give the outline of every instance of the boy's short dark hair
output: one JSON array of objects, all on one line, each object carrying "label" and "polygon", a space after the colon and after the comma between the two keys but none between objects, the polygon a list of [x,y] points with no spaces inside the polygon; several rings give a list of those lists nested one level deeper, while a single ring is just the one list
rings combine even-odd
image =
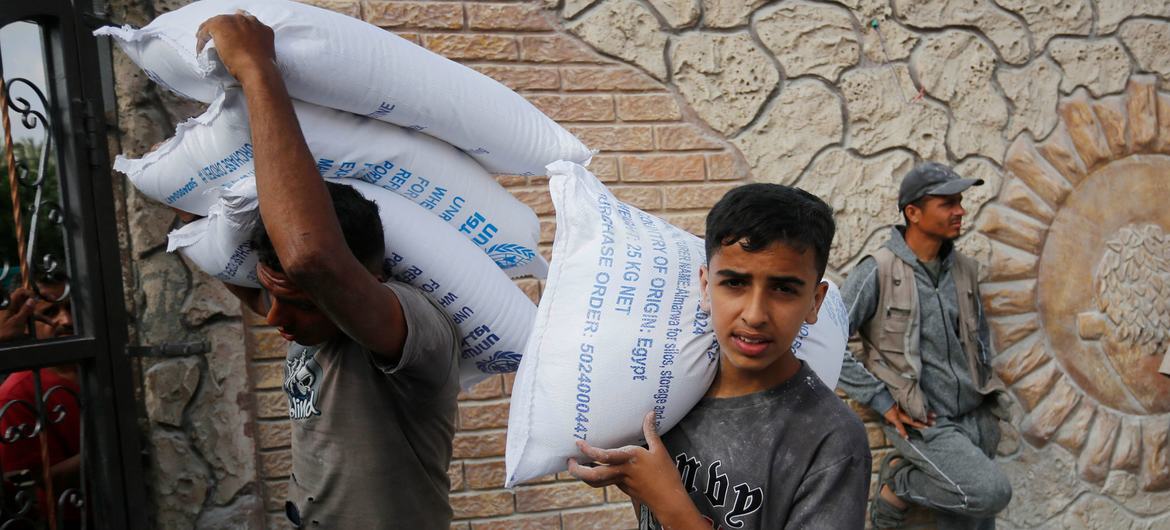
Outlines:
[{"label": "boy's short dark hair", "polygon": [[[377,204],[364,197],[352,187],[327,181],[326,185],[345,240],[353,255],[364,265],[369,266],[382,263],[385,256],[385,247],[383,230]],[[284,272],[262,220],[260,218],[253,233],[252,244],[261,263],[277,272]]]},{"label": "boy's short dark hair", "polygon": [[799,188],[774,184],[755,183],[738,187],[725,194],[710,211],[706,219],[706,232],[705,245],[708,265],[712,258],[722,247],[741,241],[744,249],[753,252],[763,249],[776,242],[781,242],[800,252],[810,248],[814,249],[818,279],[825,274],[830,248],[835,232],[835,224],[830,207],[818,197]]}]

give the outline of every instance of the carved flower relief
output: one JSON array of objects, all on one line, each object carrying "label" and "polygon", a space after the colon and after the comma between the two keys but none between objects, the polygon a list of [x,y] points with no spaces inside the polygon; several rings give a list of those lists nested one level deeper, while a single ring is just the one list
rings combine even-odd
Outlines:
[{"label": "carved flower relief", "polygon": [[[1165,353],[1170,345],[1170,257],[1170,240],[1160,226],[1150,224],[1142,226],[1126,226],[1107,242],[1105,251],[1097,268],[1097,303],[1100,313],[1108,318],[1108,330],[1110,339],[1136,355],[1149,356]],[[1138,358],[1117,359],[1123,362],[1136,362]]]},{"label": "carved flower relief", "polygon": [[998,352],[995,367],[1028,414],[1020,430],[1034,447],[1056,442],[1077,457],[1077,471],[1083,479],[1101,484],[1112,471],[1131,472],[1144,491],[1170,491],[1170,380],[1157,374],[1157,367],[1170,345],[1170,214],[1163,204],[1170,159],[1170,148],[1155,140],[1170,131],[1170,100],[1156,94],[1151,83],[1132,82],[1126,94],[1091,100],[1081,91],[1060,103],[1061,119],[1054,132],[1039,145],[1023,135],[1008,149],[1004,190],[980,217],[978,230],[991,241],[989,276],[982,289]]}]

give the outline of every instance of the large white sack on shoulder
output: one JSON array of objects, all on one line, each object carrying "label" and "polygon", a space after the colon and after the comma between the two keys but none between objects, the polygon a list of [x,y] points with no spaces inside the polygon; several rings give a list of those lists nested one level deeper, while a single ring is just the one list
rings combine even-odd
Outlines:
[{"label": "large white sack on shoulder", "polygon": [[828,388],[835,389],[838,381],[842,365],[842,360],[847,350],[848,324],[848,314],[838,287],[835,283],[827,279],[823,280],[828,284],[828,290],[819,310],[817,322],[811,325],[803,324],[800,332],[794,340],[793,347],[797,357],[804,360]]},{"label": "large white sack on shoulder", "polygon": [[219,84],[234,82],[219,62],[212,41],[201,55],[195,56],[197,27],[211,17],[244,9],[274,30],[278,65],[292,98],[385,121],[437,137],[467,152],[494,173],[541,174],[548,163],[561,158],[585,163],[592,154],[579,140],[516,93],[488,77],[368,23],[324,9],[285,0],[202,0],[162,15],[140,30],[128,26],[99,28],[94,35],[111,35],[125,52],[151,79],[179,94],[205,102],[213,101]]},{"label": "large white sack on shoulder", "polygon": [[549,165],[550,190],[556,210],[556,228],[551,265],[534,326],[513,387],[506,446],[506,486],[565,469],[566,458],[578,455],[574,442],[582,438],[599,447],[615,447],[638,441],[642,415],[653,409],[658,427],[662,433],[674,426],[705,393],[717,368],[717,346],[708,327],[708,316],[699,306],[698,289],[703,246],[698,238],[617,200],[595,177],[576,164],[559,162]]},{"label": "large white sack on shoulder", "polygon": [[[574,441],[585,438],[594,446],[614,447],[640,442],[643,414],[654,410],[659,433],[671,429],[704,395],[717,370],[718,345],[707,313],[700,309],[699,267],[705,264],[703,240],[616,199],[590,172],[571,161],[549,164],[550,190],[556,210],[557,226],[550,269],[533,328],[513,387],[506,444],[506,486],[564,470],[566,458],[579,456]],[[828,316],[832,304],[823,305],[816,325],[803,327],[795,355],[806,360],[830,388],[835,386],[845,348],[845,326]],[[840,307],[839,292],[831,285],[830,291]]]},{"label": "large white sack on shoulder", "polygon": [[248,118],[239,97],[230,97],[222,92],[211,103],[204,113],[186,120],[178,125],[173,136],[154,147],[151,151],[137,159],[118,154],[112,168],[126,175],[134,186],[146,196],[168,206],[206,217],[218,201],[222,191],[236,183],[254,176],[254,155]]},{"label": "large white sack on shoulder", "polygon": [[189,223],[169,233],[167,252],[179,252],[204,272],[224,282],[245,287],[259,287],[256,269],[258,258],[251,243],[251,237],[259,215],[257,208],[255,183],[253,179],[245,179],[226,190],[216,203],[211,206],[206,217]]},{"label": "large white sack on shoulder", "polygon": [[488,257],[451,230],[439,219],[424,212],[396,193],[362,181],[345,179],[333,181],[354,187],[361,194],[377,203],[383,226],[387,255],[384,267],[398,280],[415,286],[440,305],[453,319],[461,332],[460,381],[465,390],[491,375],[516,371],[536,314],[536,306]]},{"label": "large white sack on shoulder", "polygon": [[[460,382],[465,390],[493,374],[515,372],[535,316],[536,306],[490,259],[432,215],[413,205],[405,198],[377,186],[353,179],[330,179],[336,183],[351,186],[378,205],[387,252],[385,268],[396,279],[415,286],[440,305],[454,320],[461,333]],[[249,287],[257,287],[255,267],[258,260],[249,242],[258,208],[253,178],[248,179],[225,193],[208,217],[191,223],[171,233],[168,251],[179,250],[202,270],[226,282]]]},{"label": "large white sack on shoulder", "polygon": [[[512,277],[532,276],[543,278],[547,272],[547,261],[538,253],[539,222],[532,210],[505,189],[468,155],[434,138],[382,122],[295,100],[293,105],[304,137],[322,175],[331,178],[360,178],[400,194],[440,218],[478,246]],[[174,136],[140,159],[118,156],[113,168],[126,174],[138,190],[161,203],[200,215],[206,215],[225,187],[254,176],[255,172],[247,110],[242,92],[236,88],[221,92],[206,112],[179,125]]]}]

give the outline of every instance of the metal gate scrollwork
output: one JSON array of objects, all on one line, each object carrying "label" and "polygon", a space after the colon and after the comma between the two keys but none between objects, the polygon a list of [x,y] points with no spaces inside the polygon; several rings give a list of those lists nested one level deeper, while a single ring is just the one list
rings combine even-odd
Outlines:
[{"label": "metal gate scrollwork", "polygon": [[43,0],[0,6],[0,98],[4,154],[0,161],[0,472],[0,530],[23,528],[139,528],[145,526],[140,456],[126,340],[126,324],[122,300],[119,253],[114,221],[112,185],[102,131],[102,90],[99,48],[81,21],[94,18],[67,0]]}]

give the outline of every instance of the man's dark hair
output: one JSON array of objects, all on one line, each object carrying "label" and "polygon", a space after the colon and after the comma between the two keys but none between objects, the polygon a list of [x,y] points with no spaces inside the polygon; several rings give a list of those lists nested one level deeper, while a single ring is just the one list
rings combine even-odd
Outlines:
[{"label": "man's dark hair", "polygon": [[920,210],[924,208],[927,201],[930,196],[931,195],[927,195],[909,203],[903,208],[901,212],[904,220],[904,225],[908,227],[910,224],[908,217],[905,212],[906,208],[912,205],[920,209]]},{"label": "man's dark hair", "polygon": [[835,232],[835,224],[830,207],[818,197],[799,188],[773,184],[754,183],[736,188],[726,193],[710,211],[707,217],[705,246],[708,264],[721,247],[739,242],[746,251],[753,252],[761,250],[776,242],[784,243],[800,253],[812,247],[814,251],[819,280],[826,270],[830,248]]},{"label": "man's dark hair", "polygon": [[[385,247],[383,230],[377,204],[365,198],[352,187],[332,182],[325,182],[346,243],[353,254],[362,264],[368,266],[381,264],[385,254]],[[261,218],[258,222],[252,237],[252,244],[261,263],[277,272],[284,272]]]}]

